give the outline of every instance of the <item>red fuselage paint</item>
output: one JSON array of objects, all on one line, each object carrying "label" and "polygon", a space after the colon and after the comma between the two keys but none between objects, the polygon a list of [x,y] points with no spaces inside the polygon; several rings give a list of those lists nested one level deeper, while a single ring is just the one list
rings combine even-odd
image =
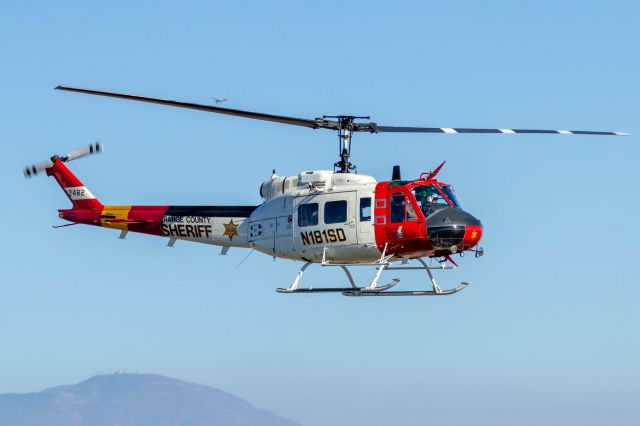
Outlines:
[{"label": "red fuselage paint", "polygon": [[[376,185],[374,205],[374,229],[377,247],[382,252],[402,257],[414,258],[419,257],[447,256],[455,252],[471,249],[477,245],[482,236],[482,225],[465,225],[464,235],[459,244],[455,245],[455,251],[450,247],[445,249],[434,247],[430,242],[428,236],[428,229],[431,224],[427,220],[411,191],[416,186],[422,185],[449,186],[441,182],[431,179],[420,179],[409,182],[381,182]],[[393,217],[391,210],[394,197],[397,203],[404,196],[405,210],[404,217]],[[442,197],[454,208],[453,202],[442,192]],[[406,213],[409,209],[411,214]]]}]

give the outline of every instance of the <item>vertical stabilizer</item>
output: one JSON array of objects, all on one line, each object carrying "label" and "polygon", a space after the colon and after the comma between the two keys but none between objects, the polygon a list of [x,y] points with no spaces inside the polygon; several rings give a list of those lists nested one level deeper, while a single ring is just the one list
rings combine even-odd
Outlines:
[{"label": "vertical stabilizer", "polygon": [[46,169],[47,176],[53,176],[64,191],[72,203],[75,209],[83,209],[100,210],[102,205],[83,183],[78,179],[60,159],[54,157],[52,160],[52,166]]}]

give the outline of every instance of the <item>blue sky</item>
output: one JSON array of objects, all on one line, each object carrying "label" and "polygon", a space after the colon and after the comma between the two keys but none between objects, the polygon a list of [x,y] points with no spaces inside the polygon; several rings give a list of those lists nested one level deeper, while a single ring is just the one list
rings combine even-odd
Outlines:
[{"label": "blue sky", "polygon": [[[0,17],[1,138],[6,156],[0,174],[5,190],[0,212],[3,230],[0,312],[0,392],[26,392],[79,381],[99,372],[150,372],[215,386],[309,425],[438,425],[632,424],[639,414],[640,355],[637,271],[638,145],[640,7],[637,2],[561,1],[289,2],[77,2],[4,3]],[[72,163],[71,168],[102,202],[110,204],[258,204],[258,186],[275,169],[282,175],[330,167],[336,156],[336,137],[331,133],[55,91],[58,83],[207,103],[214,97],[229,97],[226,106],[303,117],[344,113],[369,115],[380,124],[454,127],[545,128],[628,131],[630,138],[506,135],[356,135],[353,160],[361,172],[388,180],[393,164],[401,164],[404,177],[416,176],[447,159],[441,178],[455,186],[464,208],[483,220],[485,258],[464,257],[459,270],[441,277],[443,283],[474,282],[465,292],[449,298],[395,298],[353,299],[330,295],[303,297],[276,294],[274,288],[288,284],[300,265],[253,254],[238,268],[248,251],[232,250],[223,258],[215,248],[178,242],[172,250],[159,238],[133,235],[121,242],[116,231],[86,227],[50,228],[68,202],[52,179],[23,180],[20,167],[98,140],[107,145],[105,155]],[[342,278],[333,271],[310,270],[307,282],[335,284]],[[408,273],[403,285],[425,286],[422,275]]]}]

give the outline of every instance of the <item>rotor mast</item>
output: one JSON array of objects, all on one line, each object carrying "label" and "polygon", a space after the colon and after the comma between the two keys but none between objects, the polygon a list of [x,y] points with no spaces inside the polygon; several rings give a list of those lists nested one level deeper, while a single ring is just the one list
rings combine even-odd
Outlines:
[{"label": "rotor mast", "polygon": [[354,123],[356,119],[362,119],[369,120],[370,116],[350,116],[340,115],[334,116],[324,115],[322,119],[336,119],[337,123],[336,130],[338,130],[339,146],[339,154],[340,160],[334,164],[334,168],[338,168],[337,173],[349,173],[357,168],[349,160],[351,153],[352,140],[353,132],[355,129]]}]

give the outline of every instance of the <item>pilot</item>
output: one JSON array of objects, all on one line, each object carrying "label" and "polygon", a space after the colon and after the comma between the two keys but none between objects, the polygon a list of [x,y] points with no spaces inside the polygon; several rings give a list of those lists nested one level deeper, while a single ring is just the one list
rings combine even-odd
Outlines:
[{"label": "pilot", "polygon": [[422,187],[419,187],[415,189],[414,188],[413,193],[419,205],[422,206],[424,202],[428,195],[426,190]]}]

